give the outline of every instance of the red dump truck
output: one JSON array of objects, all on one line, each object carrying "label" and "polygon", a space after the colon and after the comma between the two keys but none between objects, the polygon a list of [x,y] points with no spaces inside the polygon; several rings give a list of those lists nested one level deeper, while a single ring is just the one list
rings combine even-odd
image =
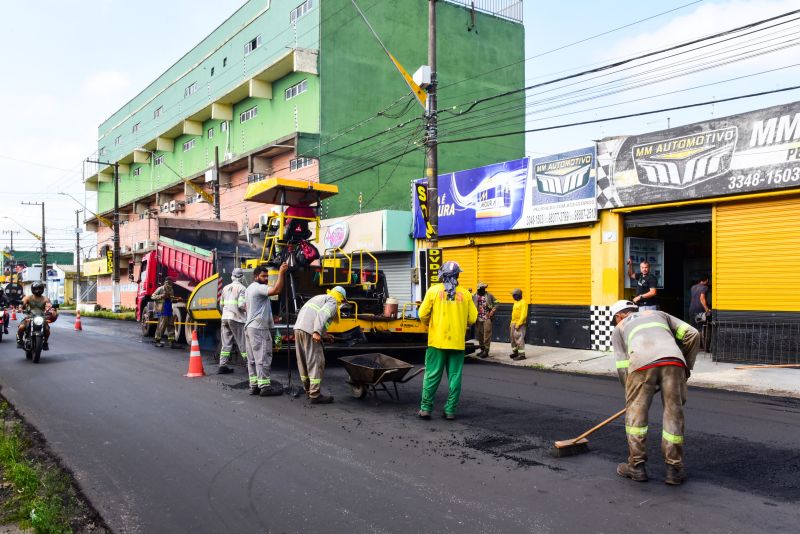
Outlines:
[{"label": "red dump truck", "polygon": [[[133,265],[129,272],[138,273],[137,282],[136,314],[144,336],[150,336],[154,334],[158,317],[151,296],[167,277],[174,279],[174,293],[183,300],[173,306],[176,323],[185,323],[187,318],[185,303],[198,283],[217,273],[229,273],[238,263],[239,257],[251,257],[254,252],[247,243],[239,243],[237,224],[232,221],[213,221],[165,217],[159,219],[159,237],[154,250],[144,254],[139,261],[138,270]],[[188,325],[176,325],[176,339],[190,340],[192,327]]]}]

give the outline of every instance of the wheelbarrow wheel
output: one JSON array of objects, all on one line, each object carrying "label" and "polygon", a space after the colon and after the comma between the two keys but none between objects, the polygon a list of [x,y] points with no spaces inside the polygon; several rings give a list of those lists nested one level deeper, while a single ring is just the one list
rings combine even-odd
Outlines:
[{"label": "wheelbarrow wheel", "polygon": [[355,398],[359,399],[363,399],[367,394],[367,387],[362,384],[350,384],[351,395]]}]

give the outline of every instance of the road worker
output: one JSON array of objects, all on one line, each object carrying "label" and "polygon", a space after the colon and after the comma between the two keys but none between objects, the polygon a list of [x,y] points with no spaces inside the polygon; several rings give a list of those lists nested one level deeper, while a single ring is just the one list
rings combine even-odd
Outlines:
[{"label": "road worker", "polygon": [[682,484],[686,478],[683,464],[684,422],[683,406],[687,399],[687,380],[694,365],[699,346],[699,332],[688,324],[662,311],[652,310],[641,311],[632,301],[620,300],[610,308],[615,326],[612,338],[619,378],[625,389],[626,405],[625,424],[629,453],[628,461],[618,465],[616,474],[638,481],[646,481],[646,438],[648,427],[648,413],[654,394],[660,389],[663,407],[662,449],[666,465],[666,483],[672,485]]},{"label": "road worker", "polygon": [[244,327],[250,390],[250,395],[271,396],[277,396],[283,394],[283,388],[277,381],[273,382],[270,377],[270,372],[272,360],[272,341],[271,330],[274,326],[270,296],[279,295],[283,288],[285,273],[288,268],[288,264],[284,262],[280,266],[277,280],[273,286],[268,286],[269,276],[267,267],[261,266],[256,267],[253,273],[255,279],[247,288],[245,293],[246,303],[246,321]]},{"label": "road worker", "polygon": [[154,345],[157,347],[163,347],[162,337],[165,333],[172,348],[182,348],[176,341],[173,308],[173,303],[182,300],[174,295],[173,286],[174,281],[169,276],[160,287],[156,289],[150,299],[156,302],[156,311],[159,315],[159,318],[154,338]]},{"label": "road worker", "polygon": [[218,374],[228,374],[233,372],[232,368],[228,366],[232,349],[235,344],[243,359],[247,362],[247,351],[244,339],[244,325],[246,321],[246,288],[243,284],[243,271],[239,268],[235,268],[231,274],[232,282],[223,288],[220,301],[222,309],[221,328],[221,347]]},{"label": "road worker", "polygon": [[418,416],[423,419],[430,419],[435,394],[445,369],[447,370],[449,393],[444,409],[444,417],[448,420],[454,420],[460,396],[463,366],[465,354],[465,335],[467,328],[477,321],[478,311],[469,292],[458,286],[458,277],[461,271],[459,265],[453,261],[446,261],[439,270],[439,277],[442,283],[432,285],[428,290],[419,309],[419,319],[428,326],[428,347],[426,352],[421,404]]},{"label": "road worker", "polygon": [[322,394],[320,390],[325,366],[325,360],[322,342],[332,321],[337,315],[339,306],[346,301],[346,290],[340,286],[336,286],[325,294],[315,296],[305,303],[298,314],[294,327],[296,357],[301,380],[307,396],[311,404],[327,404],[333,402],[333,397]]},{"label": "road worker", "polygon": [[495,296],[487,290],[488,284],[484,282],[478,282],[476,293],[472,295],[473,302],[478,312],[478,318],[475,324],[475,333],[480,349],[479,358],[488,358],[492,339],[493,319],[499,303]]},{"label": "road worker", "polygon": [[517,361],[526,360],[525,351],[525,340],[528,310],[528,306],[523,297],[522,289],[517,288],[512,291],[512,297],[514,301],[510,324],[510,336],[512,351],[510,358]]}]

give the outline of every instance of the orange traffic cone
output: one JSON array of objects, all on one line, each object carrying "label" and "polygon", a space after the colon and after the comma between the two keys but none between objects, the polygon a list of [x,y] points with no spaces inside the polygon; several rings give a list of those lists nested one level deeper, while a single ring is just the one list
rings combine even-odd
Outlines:
[{"label": "orange traffic cone", "polygon": [[205,376],[199,344],[196,330],[193,330],[192,335],[191,349],[189,363],[189,368],[186,377],[198,377]]},{"label": "orange traffic cone", "polygon": [[12,321],[16,321],[17,320],[16,309],[14,306],[12,309],[11,319]]},{"label": "orange traffic cone", "polygon": [[74,326],[74,330],[77,331],[82,331],[81,319],[79,310],[76,311],[76,316]]}]

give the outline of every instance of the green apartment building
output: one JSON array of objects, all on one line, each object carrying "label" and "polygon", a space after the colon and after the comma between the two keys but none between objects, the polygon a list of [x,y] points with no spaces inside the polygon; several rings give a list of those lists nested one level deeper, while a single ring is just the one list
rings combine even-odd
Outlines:
[{"label": "green apartment building", "polygon": [[[423,174],[422,109],[350,0],[250,0],[98,127],[98,152],[91,158],[119,164],[119,194],[122,255],[134,255],[151,247],[157,239],[158,217],[213,218],[213,209],[185,180],[209,191],[215,148],[220,160],[221,219],[236,221],[244,231],[257,223],[266,206],[242,201],[248,183],[276,176],[337,183],[341,193],[323,204],[323,217],[338,217],[367,210],[410,210],[410,182]],[[521,0],[439,0],[437,6],[439,109],[521,87],[524,82],[524,36]],[[389,50],[410,73],[427,62],[428,0],[357,0],[360,7]],[[442,145],[439,158],[440,173],[523,157],[524,135],[489,140]],[[102,164],[85,181],[86,190],[97,192],[97,213],[111,219],[114,199],[113,168]],[[507,115],[501,130],[521,130],[524,123],[524,95],[503,99],[503,103],[519,112]],[[111,241],[111,231],[94,217],[87,225],[98,232],[99,254]],[[481,135],[480,121],[471,121],[469,135]],[[486,75],[487,71],[506,65],[514,65]],[[130,302],[123,287],[123,306]]]}]

